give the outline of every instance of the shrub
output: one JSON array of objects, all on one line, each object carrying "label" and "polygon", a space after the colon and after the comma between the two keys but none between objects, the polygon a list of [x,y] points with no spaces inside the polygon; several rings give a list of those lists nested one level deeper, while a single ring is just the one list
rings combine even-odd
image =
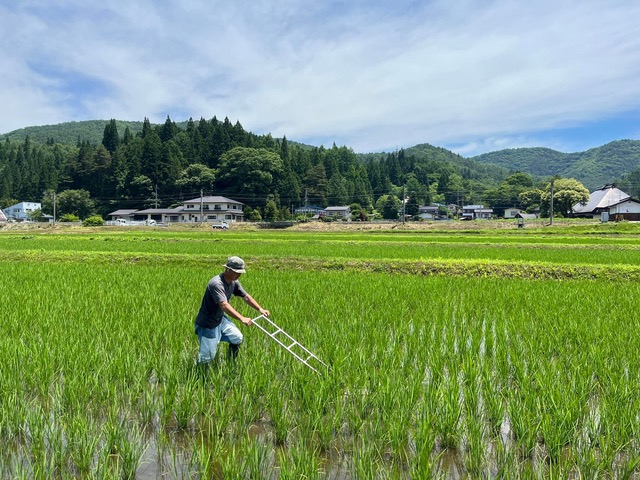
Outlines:
[{"label": "shrub", "polygon": [[94,215],[87,218],[83,221],[82,225],[86,227],[95,226],[103,226],[105,222],[104,222],[103,218],[98,215]]},{"label": "shrub", "polygon": [[78,222],[80,221],[79,217],[73,214],[64,214],[59,218],[59,222]]}]

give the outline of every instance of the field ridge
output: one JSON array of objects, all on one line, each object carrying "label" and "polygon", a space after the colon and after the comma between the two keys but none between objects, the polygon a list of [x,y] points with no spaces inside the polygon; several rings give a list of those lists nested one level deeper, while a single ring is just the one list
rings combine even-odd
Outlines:
[{"label": "field ridge", "polygon": [[[418,261],[399,259],[370,261],[364,260],[324,259],[301,257],[254,257],[246,256],[245,260],[255,269],[299,271],[346,271],[408,275],[437,276],[514,278],[535,280],[552,279],[564,280],[591,279],[618,281],[640,281],[640,267],[625,265],[562,265],[543,262],[487,260],[448,260],[435,259]],[[29,250],[14,252],[0,252],[0,262],[24,261],[58,263],[62,262],[75,263],[167,265],[203,266],[210,265],[214,269],[219,268],[220,258],[216,256],[206,255],[127,252],[104,252],[38,251]]]}]

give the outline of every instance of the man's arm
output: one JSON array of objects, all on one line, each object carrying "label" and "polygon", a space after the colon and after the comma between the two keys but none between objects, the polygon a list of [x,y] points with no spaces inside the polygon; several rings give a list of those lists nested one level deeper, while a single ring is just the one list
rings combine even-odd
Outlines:
[{"label": "man's arm", "polygon": [[262,315],[268,317],[270,314],[269,310],[263,309],[258,303],[251,295],[247,294],[244,298],[245,303],[246,303],[250,306],[256,310]]},{"label": "man's arm", "polygon": [[252,325],[252,318],[241,315],[228,301],[223,301],[219,304],[225,314],[235,319],[240,321],[244,324],[249,326]]}]

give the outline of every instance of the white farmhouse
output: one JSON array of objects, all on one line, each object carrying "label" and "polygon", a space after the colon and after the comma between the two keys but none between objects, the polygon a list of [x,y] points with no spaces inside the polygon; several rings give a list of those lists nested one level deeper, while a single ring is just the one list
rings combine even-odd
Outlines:
[{"label": "white farmhouse", "polygon": [[616,221],[621,220],[640,221],[640,201],[631,197],[631,196],[617,188],[612,184],[608,184],[590,193],[589,201],[585,204],[577,204],[573,206],[573,212],[575,216],[581,217],[602,218],[603,214]]},{"label": "white farmhouse", "polygon": [[137,210],[117,210],[109,214],[112,220],[124,219],[130,221],[149,221],[154,220],[159,223],[195,223],[206,222],[210,223],[224,221],[231,223],[244,220],[243,203],[223,196],[204,196],[184,201],[183,205],[173,208],[153,208]]}]

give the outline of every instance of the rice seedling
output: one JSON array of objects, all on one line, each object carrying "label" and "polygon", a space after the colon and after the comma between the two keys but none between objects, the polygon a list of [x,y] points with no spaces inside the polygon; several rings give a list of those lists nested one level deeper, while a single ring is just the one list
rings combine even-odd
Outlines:
[{"label": "rice seedling", "polygon": [[290,444],[289,448],[276,450],[276,458],[278,479],[286,480],[296,480],[301,479],[318,480],[324,478],[324,471],[317,450],[304,439],[298,438]]},{"label": "rice seedling", "polygon": [[206,479],[210,479],[220,475],[221,474],[219,460],[221,453],[221,443],[217,442],[211,442],[210,437],[206,436],[201,432],[195,441],[192,447],[194,454],[194,460],[196,463],[196,473],[200,475],[200,478]]},{"label": "rice seedling", "polygon": [[144,432],[139,428],[137,423],[133,422],[128,425],[126,434],[120,437],[120,442],[117,448],[119,457],[122,465],[122,479],[134,479],[142,457],[147,447],[147,443],[144,439]]},{"label": "rice seedling", "polygon": [[504,401],[502,388],[492,373],[485,368],[482,372],[481,379],[481,391],[482,403],[484,407],[484,415],[488,424],[489,431],[489,435],[494,438],[499,436],[503,425],[505,412],[504,409]]},{"label": "rice seedling", "polygon": [[435,453],[436,441],[436,433],[433,427],[433,411],[428,408],[426,408],[418,412],[416,420],[416,427],[413,436],[414,454],[409,458],[408,465],[411,478],[418,478],[423,475],[429,476],[435,472],[438,459]]},{"label": "rice seedling", "polygon": [[484,424],[480,418],[472,415],[467,415],[465,423],[466,437],[466,451],[463,460],[466,471],[474,478],[481,478],[483,471],[487,470],[486,454],[487,444],[484,437]]},{"label": "rice seedling", "polygon": [[292,410],[288,403],[281,396],[274,392],[273,392],[268,401],[267,408],[269,413],[270,423],[273,430],[273,434],[275,445],[282,446],[286,443],[293,425],[292,418]]},{"label": "rice seedling", "polygon": [[94,455],[98,448],[101,438],[93,433],[97,430],[96,420],[92,417],[88,416],[83,412],[79,412],[74,415],[69,422],[68,435],[68,445],[71,452],[71,460],[77,473],[81,476],[88,476],[94,464]]},{"label": "rice seedling", "polygon": [[460,401],[460,390],[457,378],[449,377],[449,379],[438,387],[438,396],[435,422],[440,444],[443,448],[454,449],[458,446],[461,435],[459,422],[462,414],[462,405]]},{"label": "rice seedling", "polygon": [[369,441],[365,436],[353,442],[357,442],[353,447],[352,451],[348,459],[349,463],[349,473],[351,478],[360,479],[368,479],[377,478],[378,473],[382,468],[383,462],[380,450],[374,442]]},{"label": "rice seedling", "polygon": [[248,473],[242,469],[243,464],[242,462],[243,454],[240,450],[240,445],[232,444],[228,446],[226,451],[222,453],[221,460],[221,468],[222,474],[224,479],[238,480],[245,479]]}]

